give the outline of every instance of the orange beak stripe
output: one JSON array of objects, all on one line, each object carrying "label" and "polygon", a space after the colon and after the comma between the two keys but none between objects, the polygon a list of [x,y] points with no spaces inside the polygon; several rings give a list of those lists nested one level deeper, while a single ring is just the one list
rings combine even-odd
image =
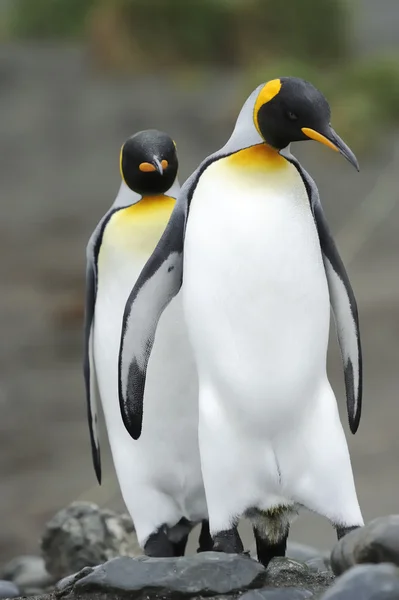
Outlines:
[{"label": "orange beak stripe", "polygon": [[156,171],[156,167],[150,163],[146,162],[144,162],[139,165],[139,167],[140,171],[145,172],[151,172]]},{"label": "orange beak stripe", "polygon": [[302,128],[301,130],[307,137],[323,144],[335,151],[339,153],[339,149],[329,140],[326,137],[312,129],[308,128]]},{"label": "orange beak stripe", "polygon": [[162,168],[165,169],[168,167],[168,161],[166,160],[162,160],[161,163]]}]

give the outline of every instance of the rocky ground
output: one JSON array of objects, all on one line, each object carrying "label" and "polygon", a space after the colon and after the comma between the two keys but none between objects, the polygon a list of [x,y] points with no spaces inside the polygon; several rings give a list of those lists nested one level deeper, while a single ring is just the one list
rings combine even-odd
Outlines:
[{"label": "rocky ground", "polygon": [[63,509],[47,524],[41,540],[42,556],[23,556],[15,558],[0,571],[0,599],[28,596],[49,600],[108,600],[137,599],[141,600],[214,598],[218,600],[234,600],[239,597],[248,600],[298,600],[310,598],[325,600],[398,600],[399,590],[399,516],[382,517],[348,534],[335,545],[331,554],[302,544],[288,543],[287,557],[274,558],[266,569],[258,562],[254,551],[236,555],[208,552],[180,558],[149,558],[141,555],[130,518],[126,515],[100,509],[94,504],[80,502]]}]

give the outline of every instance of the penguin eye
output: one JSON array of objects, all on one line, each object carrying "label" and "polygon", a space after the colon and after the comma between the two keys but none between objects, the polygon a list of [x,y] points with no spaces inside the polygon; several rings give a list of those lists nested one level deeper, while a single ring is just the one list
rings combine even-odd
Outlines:
[{"label": "penguin eye", "polygon": [[296,121],[298,118],[298,116],[294,113],[290,111],[287,112],[287,117],[292,121]]}]

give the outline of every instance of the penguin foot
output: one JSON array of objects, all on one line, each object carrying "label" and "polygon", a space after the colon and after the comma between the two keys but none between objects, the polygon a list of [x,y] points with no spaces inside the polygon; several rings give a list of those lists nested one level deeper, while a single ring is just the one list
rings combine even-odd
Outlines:
[{"label": "penguin foot", "polygon": [[144,546],[144,553],[146,556],[159,558],[162,557],[175,557],[175,545],[168,537],[164,527],[162,527],[157,531],[150,535],[147,541]]},{"label": "penguin foot", "polygon": [[244,549],[242,541],[238,532],[237,527],[230,528],[232,529],[219,532],[213,537],[213,551],[219,552],[240,554],[244,552]]},{"label": "penguin foot", "polygon": [[209,521],[203,519],[199,539],[199,546],[197,550],[197,553],[205,552],[213,550],[213,540],[211,534],[210,535]]},{"label": "penguin foot", "polygon": [[339,540],[346,535],[352,531],[359,528],[361,526],[353,526],[345,527],[335,526],[336,531],[337,535],[337,539]]}]

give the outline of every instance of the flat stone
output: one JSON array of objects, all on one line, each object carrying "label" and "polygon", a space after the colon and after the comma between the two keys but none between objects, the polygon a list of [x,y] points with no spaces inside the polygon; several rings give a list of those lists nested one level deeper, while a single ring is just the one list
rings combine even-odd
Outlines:
[{"label": "flat stone", "polygon": [[[56,583],[55,588],[55,592],[64,592],[70,588],[71,589],[78,579],[80,579],[91,573],[95,569],[91,567],[86,567],[79,572],[72,574],[62,579]],[[94,567],[97,568],[99,567]]]},{"label": "flat stone", "polygon": [[338,576],[351,567],[357,564],[368,563],[379,563],[388,562],[399,566],[399,515],[389,515],[391,516],[377,518],[366,525],[349,533],[340,540],[334,547],[331,556],[331,565],[334,573]]},{"label": "flat stone", "polygon": [[248,592],[240,596],[240,600],[301,600],[315,597],[311,591],[305,589],[290,587],[286,587],[284,588],[264,588]]},{"label": "flat stone", "polygon": [[264,586],[266,579],[266,571],[261,564],[247,556],[210,552],[187,557],[171,558],[160,558],[140,557],[135,559],[126,557],[116,558],[95,569],[88,575],[78,580],[73,587],[70,598],[78,598],[95,596],[104,598],[109,596],[116,600],[123,598],[188,598],[200,596],[213,596],[237,593],[241,591]]},{"label": "flat stone", "polygon": [[134,556],[143,554],[138,545],[132,521],[127,515],[119,515],[109,510],[103,510],[94,504],[86,502],[74,502],[68,507],[60,511],[46,526],[41,544],[42,552],[47,570],[52,576],[55,582],[88,566],[96,566],[118,556]]},{"label": "flat stone", "polygon": [[399,569],[395,566],[391,564],[366,564],[353,567],[336,580],[335,584],[323,595],[321,600],[398,600],[399,596]]},{"label": "flat stone", "polygon": [[13,583],[14,582],[4,580],[0,580],[0,599],[13,598],[15,598],[21,595],[21,593],[17,586]]},{"label": "flat stone", "polygon": [[39,556],[31,555],[23,555],[13,559],[3,567],[0,573],[1,578],[11,581],[16,584],[21,591],[30,595],[35,594],[48,588],[54,581],[53,577],[46,570],[43,558]]}]

